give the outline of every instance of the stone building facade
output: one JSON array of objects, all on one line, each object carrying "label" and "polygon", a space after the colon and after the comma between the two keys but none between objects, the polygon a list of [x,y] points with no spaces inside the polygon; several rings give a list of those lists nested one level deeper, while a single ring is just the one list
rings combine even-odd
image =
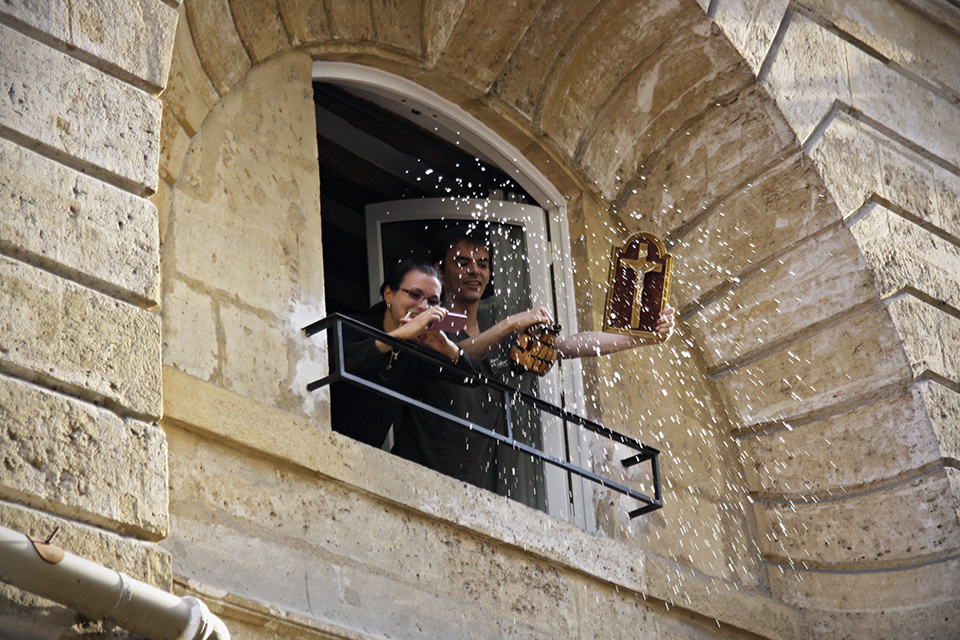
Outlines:
[{"label": "stone building facade", "polygon": [[[41,537],[55,530],[63,548],[163,588],[197,596],[224,619],[235,638],[960,638],[960,11],[951,0],[533,0],[525,2],[478,0],[93,0],[3,3],[0,13],[0,525]],[[583,405],[590,416],[662,449],[665,508],[631,521],[615,494],[595,493],[589,527],[578,527],[331,433],[327,396],[304,388],[325,370],[325,346],[299,330],[325,313],[321,200],[312,81],[336,64],[427,95],[466,125],[478,126],[561,197],[554,210],[570,238],[570,251],[551,258],[570,278],[578,328],[600,328],[610,246],[641,230],[665,237],[677,262],[671,302],[681,311],[678,332],[667,345],[582,361]],[[0,588],[0,638],[122,637],[124,633],[11,587]],[[595,450],[594,466],[631,480]]]}]

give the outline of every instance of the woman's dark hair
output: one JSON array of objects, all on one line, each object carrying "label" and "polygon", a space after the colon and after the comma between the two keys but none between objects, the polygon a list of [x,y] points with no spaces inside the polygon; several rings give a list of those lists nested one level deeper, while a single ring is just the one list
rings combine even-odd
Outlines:
[{"label": "woman's dark hair", "polygon": [[434,267],[428,264],[417,262],[411,259],[405,259],[398,262],[391,268],[387,271],[385,279],[380,288],[381,298],[388,287],[394,291],[399,290],[403,281],[411,271],[416,271],[435,278],[442,283],[442,279],[440,275]]}]

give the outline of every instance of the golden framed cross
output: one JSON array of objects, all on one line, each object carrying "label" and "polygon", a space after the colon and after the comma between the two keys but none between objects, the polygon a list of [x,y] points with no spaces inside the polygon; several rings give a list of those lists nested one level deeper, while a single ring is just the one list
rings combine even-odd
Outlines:
[{"label": "golden framed cross", "polygon": [[663,263],[650,262],[646,259],[648,254],[648,245],[645,243],[641,243],[638,248],[638,256],[634,259],[620,258],[620,263],[626,268],[630,269],[635,272],[636,282],[632,304],[630,327],[639,329],[642,316],[642,295],[644,288],[645,274],[652,272],[661,273],[663,269]]}]

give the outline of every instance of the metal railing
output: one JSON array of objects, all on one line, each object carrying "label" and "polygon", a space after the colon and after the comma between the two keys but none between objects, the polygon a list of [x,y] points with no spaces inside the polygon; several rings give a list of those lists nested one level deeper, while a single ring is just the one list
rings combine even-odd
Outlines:
[{"label": "metal railing", "polygon": [[[308,392],[336,382],[343,381],[362,387],[408,406],[426,412],[520,451],[532,457],[637,500],[642,506],[629,512],[630,519],[663,507],[659,461],[659,450],[634,439],[616,432],[586,418],[573,414],[534,396],[477,372],[466,372],[457,368],[446,358],[410,342],[394,338],[381,331],[355,320],[339,314],[333,314],[302,329],[309,337],[325,330],[329,330],[330,366],[328,375],[307,385]],[[418,358],[432,362],[442,369],[455,372],[463,378],[463,385],[483,386],[502,394],[506,434],[498,433],[393,390],[350,373],[344,367],[343,330],[344,326],[364,335],[374,338]],[[518,400],[548,414],[614,442],[633,449],[638,452],[620,461],[625,468],[648,462],[653,486],[653,497],[537,449],[514,438],[512,417],[510,408],[512,400]]]}]

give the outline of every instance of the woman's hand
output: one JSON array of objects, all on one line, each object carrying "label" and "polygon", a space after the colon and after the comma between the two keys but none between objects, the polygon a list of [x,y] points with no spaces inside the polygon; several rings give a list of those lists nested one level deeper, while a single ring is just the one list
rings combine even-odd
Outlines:
[{"label": "woman's hand", "polygon": [[442,331],[429,329],[432,324],[441,320],[446,316],[448,310],[439,306],[435,306],[415,316],[408,315],[401,319],[401,327],[393,334],[397,337],[413,341],[424,347],[440,353],[455,362],[459,359],[460,348],[447,337]]},{"label": "woman's hand", "polygon": [[441,320],[447,315],[447,309],[440,306],[433,306],[414,316],[412,311],[400,319],[400,327],[389,333],[395,337],[406,340],[411,340],[416,338],[422,334],[433,323]]}]

